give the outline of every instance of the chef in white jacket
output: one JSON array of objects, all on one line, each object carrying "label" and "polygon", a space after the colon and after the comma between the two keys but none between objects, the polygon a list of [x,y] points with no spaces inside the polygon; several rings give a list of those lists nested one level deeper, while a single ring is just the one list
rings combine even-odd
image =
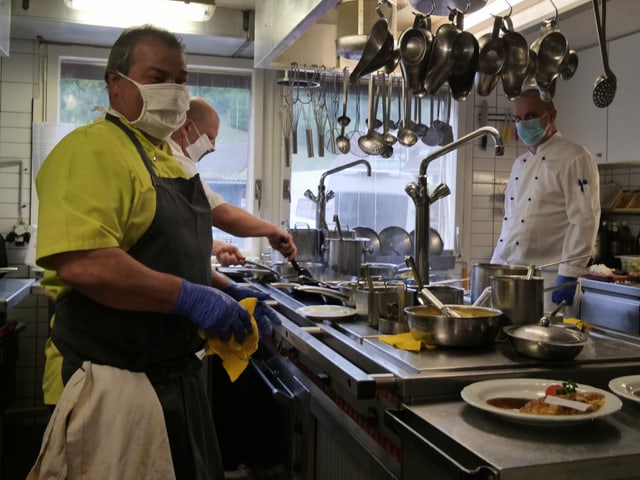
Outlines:
[{"label": "chef in white jacket", "polygon": [[539,265],[580,257],[584,258],[537,271],[536,275],[545,278],[545,287],[571,284],[564,288],[557,289],[545,294],[545,311],[549,311],[563,300],[575,308],[566,310],[565,314],[575,315],[576,279],[583,273],[594,248],[600,216],[599,189],[599,175],[597,165],[589,151],[565,138],[556,130],[556,119],[557,113],[552,102],[542,101],[537,90],[526,90],[512,104],[519,139],[528,146],[528,151],[515,159],[505,193],[504,214],[502,228],[491,261],[498,264]]}]

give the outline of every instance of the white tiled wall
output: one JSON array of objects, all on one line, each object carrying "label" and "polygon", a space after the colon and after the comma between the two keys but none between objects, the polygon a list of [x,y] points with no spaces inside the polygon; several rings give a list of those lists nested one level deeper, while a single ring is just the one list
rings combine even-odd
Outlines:
[{"label": "white tiled wall", "polygon": [[[27,225],[31,223],[30,215],[31,193],[31,131],[34,95],[38,90],[38,48],[35,42],[11,39],[11,57],[0,57],[0,233],[5,237],[21,221]],[[16,399],[8,410],[15,410],[37,408],[42,406],[41,382],[44,360],[43,345],[48,333],[48,303],[42,295],[31,295],[8,313],[8,319],[24,323],[26,328],[19,334],[20,354],[16,367],[17,383]],[[23,263],[27,247],[9,243],[7,247],[9,265],[19,267],[18,272],[12,273],[6,277],[30,277],[30,270]],[[20,196],[20,183],[22,183],[22,192]]]},{"label": "white tiled wall", "polygon": [[[481,127],[480,118],[482,100],[487,100],[488,108],[488,125],[494,127],[504,136],[505,150],[504,155],[496,156],[494,151],[492,138],[487,143],[487,148],[483,151],[480,141],[474,141],[472,155],[472,177],[471,181],[472,197],[469,205],[471,218],[470,227],[471,244],[469,258],[470,264],[489,262],[501,228],[502,216],[503,193],[509,176],[512,164],[516,157],[524,152],[523,144],[515,141],[515,125],[510,118],[512,108],[510,100],[504,95],[502,88],[499,84],[495,91],[487,97],[476,96],[466,101],[474,103],[473,120],[473,129]],[[507,127],[511,128],[511,135],[506,138]]]}]

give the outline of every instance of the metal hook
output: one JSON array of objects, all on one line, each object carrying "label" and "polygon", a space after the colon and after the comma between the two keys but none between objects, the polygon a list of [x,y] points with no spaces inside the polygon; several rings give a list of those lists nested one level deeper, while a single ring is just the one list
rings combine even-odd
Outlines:
[{"label": "metal hook", "polygon": [[432,9],[427,13],[427,16],[431,16],[435,9],[435,0],[431,0],[432,5]]},{"label": "metal hook", "polygon": [[469,12],[470,8],[470,0],[466,0],[467,7],[466,8],[463,13],[463,14],[467,14]]},{"label": "metal hook", "polygon": [[508,0],[504,0],[507,4],[509,7],[509,12],[506,16],[506,17],[510,17],[512,15],[513,7],[509,1]]},{"label": "metal hook", "polygon": [[[550,0],[553,6],[555,11],[555,15],[552,21],[553,25],[554,24],[557,22],[558,16],[558,9],[556,5],[553,0]],[[607,0],[603,0],[605,1]]]}]

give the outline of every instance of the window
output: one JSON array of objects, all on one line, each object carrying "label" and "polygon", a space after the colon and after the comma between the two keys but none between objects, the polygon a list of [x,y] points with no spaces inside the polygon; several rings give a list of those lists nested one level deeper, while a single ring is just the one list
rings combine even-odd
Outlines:
[{"label": "window", "polygon": [[[246,187],[249,156],[251,113],[252,78],[250,73],[233,73],[189,66],[189,82],[191,95],[202,97],[215,107],[220,117],[221,123],[214,153],[206,155],[198,164],[199,171],[205,182],[227,202],[242,208],[246,207]],[[78,126],[90,123],[103,113],[93,110],[95,106],[108,107],[109,103],[104,80],[104,71],[106,60],[98,61],[73,57],[75,58],[62,58],[60,65],[59,102],[59,122],[72,124]],[[214,238],[236,244],[240,249],[245,249],[245,239],[234,237],[214,227]]]},{"label": "window", "polygon": [[[344,154],[332,143],[342,133],[338,122],[329,123],[328,119],[342,114],[342,100],[341,79],[329,79],[312,88],[285,85],[281,90],[282,105],[281,117],[285,131],[290,124],[291,135],[296,137],[298,145],[297,152],[292,153],[290,225],[316,227],[316,199],[321,175],[334,168],[364,158],[371,164],[372,176],[367,177],[365,167],[358,165],[326,176],[324,182],[327,192],[332,191],[333,198],[327,202],[325,219],[330,229],[334,228],[333,215],[337,214],[342,228],[368,227],[379,233],[384,227],[395,226],[412,233],[415,228],[415,205],[405,191],[406,184],[417,180],[422,159],[441,147],[428,145],[419,139],[415,146],[407,147],[395,142],[390,158],[365,154],[358,146],[358,138],[367,133],[368,98],[366,84],[350,87],[347,103],[347,116],[351,119],[344,132],[350,139],[349,153]],[[429,96],[414,102],[411,128],[416,129],[416,124],[423,124],[427,128],[449,128],[457,123],[457,113],[454,107],[449,113],[448,92],[434,95],[433,101]],[[446,249],[453,250],[455,235],[455,195],[450,195],[430,206],[431,225],[442,235]],[[453,152],[430,163],[427,172],[430,192],[442,182],[454,189],[456,181],[456,154]],[[392,89],[390,116],[391,124],[390,133],[396,136],[399,119],[399,85],[396,80]],[[324,135],[324,155],[320,156],[319,133]],[[325,118],[319,118],[318,107],[325,103]],[[378,106],[376,118],[382,120],[382,108]],[[282,115],[288,111],[290,116],[283,119]],[[313,143],[310,149],[308,139]]]}]

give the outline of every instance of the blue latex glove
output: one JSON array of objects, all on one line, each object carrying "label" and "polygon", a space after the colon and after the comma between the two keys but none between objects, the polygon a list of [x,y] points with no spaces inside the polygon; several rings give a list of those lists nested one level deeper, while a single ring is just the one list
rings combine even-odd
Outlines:
[{"label": "blue latex glove", "polygon": [[[559,304],[564,300],[567,302],[567,305],[572,305],[577,285],[573,284],[575,285],[565,287],[557,290],[553,290],[551,298],[554,303]],[[572,277],[567,277],[562,275],[558,275],[557,279],[555,280],[554,285],[555,286],[570,282],[576,282],[578,278]]]},{"label": "blue latex glove", "polygon": [[259,334],[260,338],[268,337],[272,335],[272,324],[280,325],[281,321],[275,311],[264,302],[264,300],[272,299],[270,295],[252,288],[242,287],[237,284],[232,283],[221,290],[238,301],[247,298],[253,297],[259,300],[254,310],[253,315],[258,326]]},{"label": "blue latex glove", "polygon": [[270,298],[272,297],[268,294],[252,288],[239,286],[238,284],[232,283],[222,289],[222,291],[233,298],[237,301],[242,300],[246,298],[256,298],[260,301],[272,299]]},{"label": "blue latex glove", "polygon": [[221,291],[205,285],[195,284],[183,279],[182,287],[173,312],[186,317],[205,331],[209,337],[218,337],[224,341],[229,340],[232,333],[238,342],[243,342],[247,333],[251,333],[252,329],[250,317],[247,311],[231,297]]},{"label": "blue latex glove", "polygon": [[268,304],[263,301],[258,301],[253,313],[255,319],[258,327],[260,339],[268,337],[272,335],[273,331],[272,325],[282,325],[277,313]]}]

